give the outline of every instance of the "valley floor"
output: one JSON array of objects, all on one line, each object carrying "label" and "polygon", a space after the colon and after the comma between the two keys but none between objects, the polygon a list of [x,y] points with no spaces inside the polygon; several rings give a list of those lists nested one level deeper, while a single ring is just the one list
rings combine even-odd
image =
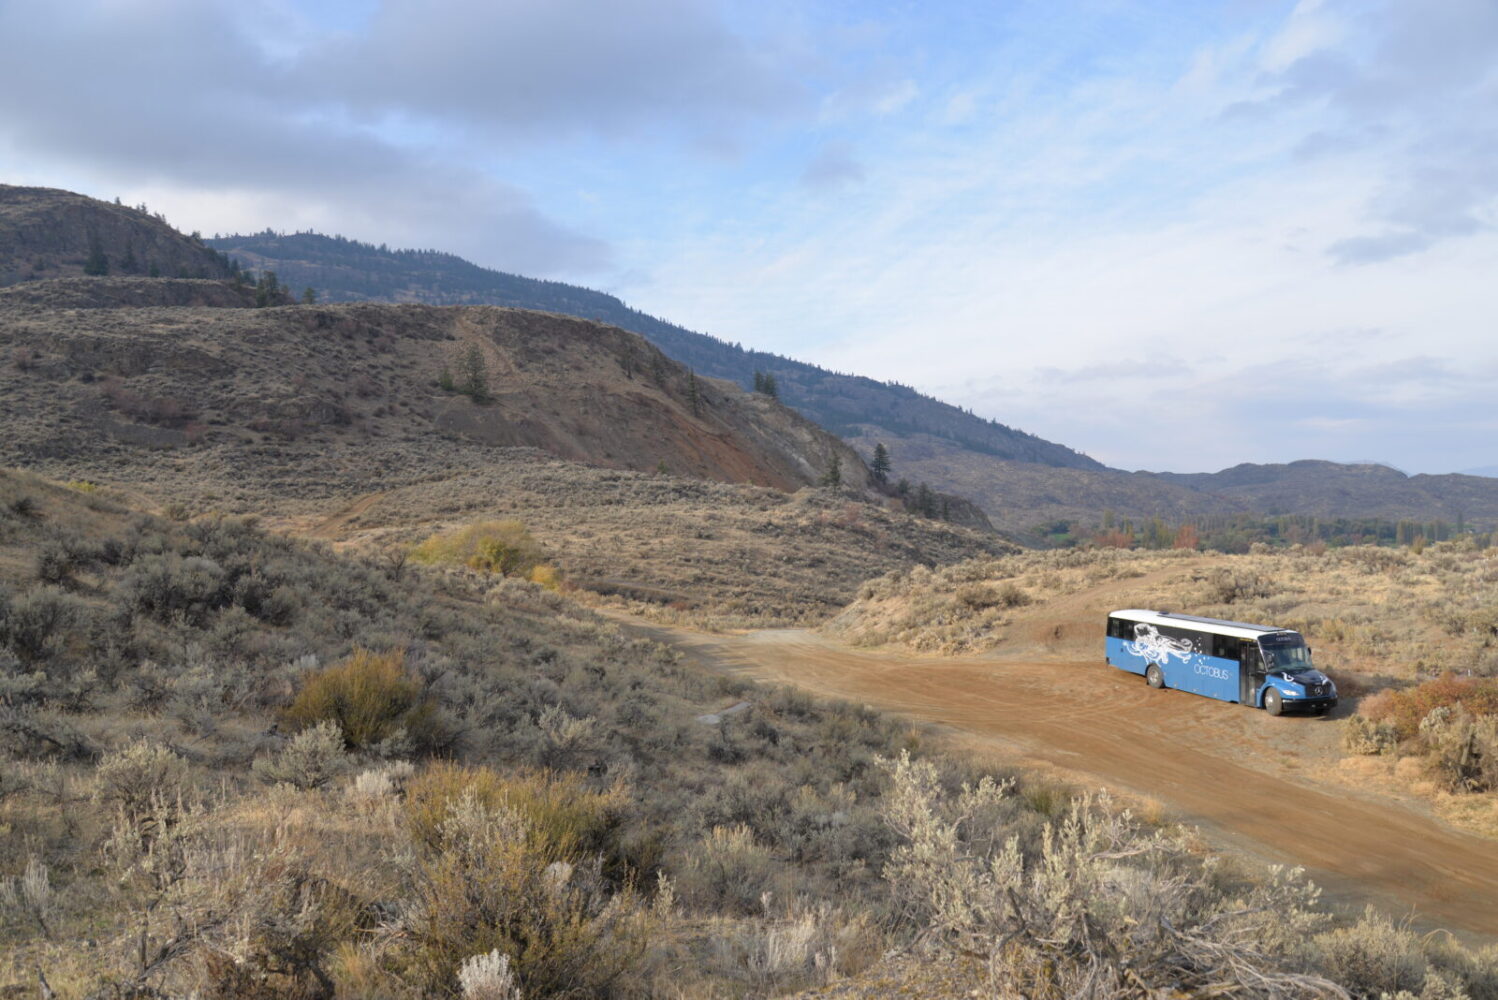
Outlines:
[{"label": "valley floor", "polygon": [[1072,779],[1118,788],[1155,802],[1184,821],[1200,825],[1211,839],[1272,864],[1302,866],[1334,901],[1357,907],[1368,901],[1395,913],[1410,914],[1417,926],[1444,928],[1477,942],[1498,938],[1498,844],[1444,825],[1414,803],[1347,787],[1336,779],[1337,728],[1331,718],[1279,716],[1174,691],[1154,691],[1139,678],[1090,659],[1045,653],[1030,646],[1022,657],[1000,654],[950,658],[854,649],[804,630],[775,629],[737,635],[705,634],[638,623],[633,626],[716,669],[867,705],[947,728],[964,748],[1059,769]]}]

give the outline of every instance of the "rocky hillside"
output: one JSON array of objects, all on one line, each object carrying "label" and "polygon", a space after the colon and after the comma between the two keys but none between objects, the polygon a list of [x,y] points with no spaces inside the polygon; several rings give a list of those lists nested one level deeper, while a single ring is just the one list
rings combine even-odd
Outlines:
[{"label": "rocky hillside", "polygon": [[978,454],[1068,468],[1104,468],[1100,463],[1068,448],[969,413],[904,386],[833,372],[789,358],[752,350],[679,327],[630,308],[615,297],[583,288],[488,270],[453,255],[432,251],[396,250],[311,233],[288,234],[264,233],[216,238],[208,242],[251,269],[271,269],[291,288],[313,287],[324,300],[412,302],[435,304],[493,304],[551,311],[600,320],[640,334],[698,373],[753,386],[756,371],[774,374],[781,399],[827,429],[846,435],[866,426],[891,443],[912,434],[930,434]]},{"label": "rocky hillside", "polygon": [[95,274],[227,279],[232,274],[229,258],[204,245],[196,236],[184,236],[148,210],[104,202],[62,190],[0,185],[0,287],[32,280]]}]

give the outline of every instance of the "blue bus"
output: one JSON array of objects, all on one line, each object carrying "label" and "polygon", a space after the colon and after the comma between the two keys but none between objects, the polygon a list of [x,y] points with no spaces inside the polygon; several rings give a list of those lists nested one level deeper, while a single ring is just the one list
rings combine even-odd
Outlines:
[{"label": "blue bus", "polygon": [[1310,649],[1298,632],[1277,627],[1149,610],[1120,610],[1110,613],[1107,620],[1106,661],[1114,667],[1144,676],[1152,688],[1171,688],[1265,709],[1271,716],[1294,710],[1309,710],[1323,715],[1339,702],[1334,682],[1312,665]]}]

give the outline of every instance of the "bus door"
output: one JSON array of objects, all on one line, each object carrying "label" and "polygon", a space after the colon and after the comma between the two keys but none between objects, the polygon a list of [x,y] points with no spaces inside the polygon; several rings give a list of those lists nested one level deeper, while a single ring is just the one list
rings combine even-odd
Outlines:
[{"label": "bus door", "polygon": [[1251,639],[1242,641],[1240,667],[1240,703],[1253,707],[1257,705],[1257,694],[1265,678],[1265,669],[1260,649],[1257,642]]}]

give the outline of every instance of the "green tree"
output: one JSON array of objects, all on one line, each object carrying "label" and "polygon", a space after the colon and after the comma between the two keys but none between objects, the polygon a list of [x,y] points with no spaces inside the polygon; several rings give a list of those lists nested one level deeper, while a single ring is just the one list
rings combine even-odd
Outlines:
[{"label": "green tree", "polygon": [[693,415],[696,416],[700,415],[701,395],[695,375],[694,371],[689,370],[689,399]]},{"label": "green tree", "polygon": [[96,236],[91,238],[89,252],[83,267],[84,274],[92,276],[106,276],[109,272],[109,263],[99,240]]},{"label": "green tree", "polygon": [[888,483],[888,476],[891,470],[891,466],[888,448],[880,441],[875,448],[871,464],[871,471],[876,481],[882,484]]},{"label": "green tree", "polygon": [[926,482],[921,482],[917,488],[916,497],[916,508],[921,515],[930,518],[936,518],[937,508],[935,495]]},{"label": "green tree", "polygon": [[764,393],[772,399],[778,399],[778,384],[776,378],[772,373],[766,372],[764,376]]},{"label": "green tree", "polygon": [[488,400],[489,392],[486,362],[482,352],[477,344],[470,344],[462,358],[460,369],[462,378],[461,391],[480,404]]},{"label": "green tree", "polygon": [[281,290],[277,276],[274,271],[266,270],[261,275],[256,286],[256,307],[262,307],[278,304],[281,296]]},{"label": "green tree", "polygon": [[819,483],[823,486],[835,488],[841,485],[842,479],[841,457],[835,451],[831,457],[828,467]]},{"label": "green tree", "polygon": [[129,274],[136,274],[139,270],[139,263],[134,253],[132,243],[127,242],[127,246],[125,254],[120,264],[120,269],[122,273]]},{"label": "green tree", "polygon": [[311,305],[317,303],[317,294],[314,288],[308,285],[304,290],[301,297],[302,304]]}]

